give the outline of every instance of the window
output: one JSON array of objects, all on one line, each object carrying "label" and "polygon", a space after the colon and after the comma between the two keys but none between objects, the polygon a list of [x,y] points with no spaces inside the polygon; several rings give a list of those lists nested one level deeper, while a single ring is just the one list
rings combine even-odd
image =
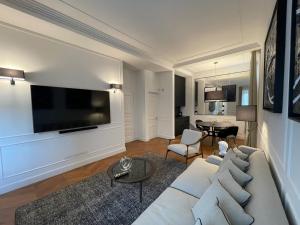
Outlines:
[{"label": "window", "polygon": [[245,105],[243,106],[248,105],[249,105],[249,89],[247,88],[243,88],[242,91],[242,96],[241,105]]}]

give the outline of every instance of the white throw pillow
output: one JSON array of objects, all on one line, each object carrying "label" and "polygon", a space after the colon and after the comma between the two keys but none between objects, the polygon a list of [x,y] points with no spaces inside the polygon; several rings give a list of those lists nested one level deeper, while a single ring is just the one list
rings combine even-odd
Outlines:
[{"label": "white throw pillow", "polygon": [[208,207],[207,207],[200,212],[202,213],[198,215],[194,215],[194,216],[197,221],[196,220],[196,225],[230,225],[230,224],[223,211],[219,206],[219,202],[216,197],[215,199],[212,199],[212,202],[210,202]]},{"label": "white throw pillow", "polygon": [[244,187],[252,180],[252,176],[249,175],[240,170],[230,159],[226,161],[219,167],[218,172],[211,177],[210,176],[211,181],[213,181],[215,176],[220,172],[221,172],[227,169],[229,170],[232,176],[235,180],[240,186]]},{"label": "white throw pillow", "polygon": [[227,192],[243,207],[248,203],[251,196],[251,194],[244,190],[234,179],[230,173],[228,169],[225,170],[217,174],[214,178],[214,179],[218,179],[218,180]]},{"label": "white throw pillow", "polygon": [[211,185],[205,192],[192,209],[195,218],[202,218],[206,215],[207,209],[214,205],[215,199],[218,198],[220,208],[222,209],[232,225],[251,225],[254,221],[253,217],[247,214],[243,209],[231,196],[221,185],[217,179]]},{"label": "white throw pillow", "polygon": [[236,153],[234,152],[232,151],[234,150],[229,150],[226,155],[225,154],[224,161],[222,162],[228,161],[226,160],[231,159],[233,163],[243,171],[246,172],[250,164],[248,163],[250,162],[245,161],[238,157]]}]

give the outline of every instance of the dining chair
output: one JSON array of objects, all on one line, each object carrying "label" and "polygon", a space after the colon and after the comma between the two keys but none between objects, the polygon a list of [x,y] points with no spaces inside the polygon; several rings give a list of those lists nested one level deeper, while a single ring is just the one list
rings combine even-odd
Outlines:
[{"label": "dining chair", "polygon": [[236,138],[238,131],[239,127],[237,126],[229,126],[231,127],[224,128],[219,130],[217,134],[218,138],[221,140],[226,140],[228,142],[229,139],[233,139],[235,144],[236,142]]},{"label": "dining chair", "polygon": [[181,139],[179,144],[171,144],[171,142],[175,139],[170,139],[165,158],[166,160],[170,151],[182,156],[185,157],[186,165],[187,167],[188,159],[201,155],[203,159],[203,152],[201,148],[201,141],[207,136],[206,132],[202,132],[188,129],[184,129]]}]

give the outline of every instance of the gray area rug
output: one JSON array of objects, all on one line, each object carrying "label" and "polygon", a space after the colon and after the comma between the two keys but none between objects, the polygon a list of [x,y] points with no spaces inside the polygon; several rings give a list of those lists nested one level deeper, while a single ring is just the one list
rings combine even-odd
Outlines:
[{"label": "gray area rug", "polygon": [[150,159],[154,163],[156,170],[153,176],[148,180],[143,183],[143,202],[139,203],[139,184],[120,184],[115,182],[113,188],[110,187],[110,180],[105,171],[86,179],[76,184],[71,185],[57,192],[51,194],[44,198],[32,202],[19,208],[16,210],[15,219],[17,225],[41,225],[52,224],[93,225],[129,225],[168,187],[185,168],[185,164],[179,162],[173,159],[167,159],[166,161],[160,156],[151,154],[147,154],[143,157]]}]

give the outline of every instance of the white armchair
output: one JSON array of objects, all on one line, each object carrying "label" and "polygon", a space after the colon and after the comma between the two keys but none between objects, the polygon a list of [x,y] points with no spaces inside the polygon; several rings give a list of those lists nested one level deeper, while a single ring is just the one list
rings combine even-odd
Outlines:
[{"label": "white armchair", "polygon": [[201,148],[201,142],[207,135],[202,136],[202,132],[197,131],[188,129],[185,129],[183,132],[180,143],[178,144],[171,144],[172,139],[170,140],[169,141],[169,145],[168,145],[166,154],[165,158],[166,160],[169,152],[170,151],[171,151],[182,156],[186,158],[186,166],[188,162],[188,159],[198,156],[201,154],[203,159],[203,152]]}]

